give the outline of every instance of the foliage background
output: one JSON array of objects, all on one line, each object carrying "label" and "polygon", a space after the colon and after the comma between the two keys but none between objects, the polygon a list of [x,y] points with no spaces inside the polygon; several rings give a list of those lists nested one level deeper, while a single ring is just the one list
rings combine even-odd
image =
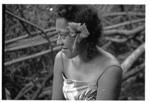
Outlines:
[{"label": "foliage background", "polygon": [[[48,49],[50,44],[46,43],[38,46],[29,47],[24,49],[21,49],[13,51],[3,51],[3,58],[2,81],[2,99],[37,99],[35,100],[43,99],[48,100],[46,99],[51,99],[52,76],[47,79],[47,75],[51,75],[53,71],[54,57],[58,50],[38,57],[26,60],[6,66],[4,63],[15,59],[20,58],[44,51]],[[51,28],[55,26],[56,13],[55,8],[57,8],[57,5],[17,5],[13,4],[11,5],[3,5],[3,44],[5,49],[13,43],[7,44],[6,45],[5,41],[24,35],[28,33],[30,35],[31,32],[36,32],[39,30],[34,27],[28,24],[24,23],[23,24],[18,20],[11,16],[5,13],[5,9],[6,10],[10,11],[16,15],[29,21],[43,29],[47,29]],[[114,28],[111,29],[123,30],[121,29],[131,30],[141,26],[145,25],[145,23],[141,21],[141,22],[134,23],[130,21],[138,19],[145,19],[145,5],[88,5],[97,9],[99,16],[102,20],[104,27],[112,26],[119,23],[129,21],[131,22],[130,24]],[[131,76],[123,82],[122,89],[120,97],[120,100],[145,100],[145,66],[140,66],[145,64],[145,53],[143,53],[135,62],[130,69],[134,71],[136,69],[142,67],[140,71]],[[145,42],[145,31],[141,30],[140,32],[135,32],[139,34],[136,34],[127,36],[128,41],[120,42],[114,41],[110,39],[106,39],[105,35],[104,38],[99,45],[104,47],[104,49],[115,55],[121,63],[138,47]],[[113,12],[123,12],[127,13],[131,12],[136,13],[132,15],[128,14],[126,15],[108,16],[104,16]],[[116,36],[114,38],[120,40],[124,37]],[[54,48],[56,45],[54,42],[53,44]],[[30,36],[26,38],[27,40]],[[53,10],[50,9],[53,8]]]}]

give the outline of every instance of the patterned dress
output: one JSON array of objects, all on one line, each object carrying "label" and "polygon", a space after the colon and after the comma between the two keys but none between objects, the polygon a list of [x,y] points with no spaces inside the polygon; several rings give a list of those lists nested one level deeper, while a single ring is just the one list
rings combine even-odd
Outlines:
[{"label": "patterned dress", "polygon": [[[97,88],[98,85],[96,84],[98,84],[96,80],[96,82],[88,82],[73,80],[67,78],[64,74],[63,72],[62,75],[62,76],[64,80],[63,84],[63,88],[62,88],[64,96],[66,99],[67,100],[96,100],[97,90],[98,86]],[[98,79],[102,76],[107,69],[113,66],[116,66],[121,68],[120,66],[116,65],[112,65],[106,68],[105,69],[99,77]],[[62,57],[62,63],[64,67],[63,59]]]},{"label": "patterned dress", "polygon": [[97,83],[86,82],[74,80],[67,79],[64,75],[65,74],[62,74],[64,81],[63,86],[63,90],[64,96],[66,99],[67,100],[96,100],[97,88]]}]

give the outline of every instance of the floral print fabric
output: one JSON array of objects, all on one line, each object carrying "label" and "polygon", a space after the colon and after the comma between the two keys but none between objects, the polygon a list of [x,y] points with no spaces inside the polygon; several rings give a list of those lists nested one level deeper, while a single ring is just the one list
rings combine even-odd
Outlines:
[{"label": "floral print fabric", "polygon": [[62,74],[64,81],[63,86],[63,90],[64,96],[66,99],[67,100],[96,100],[97,88],[97,87],[96,83],[85,82],[81,81],[73,80],[68,79]]}]

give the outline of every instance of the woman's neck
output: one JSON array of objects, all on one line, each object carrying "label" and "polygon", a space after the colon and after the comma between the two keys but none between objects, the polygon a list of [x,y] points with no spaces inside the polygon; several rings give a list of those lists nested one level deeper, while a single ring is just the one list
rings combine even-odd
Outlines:
[{"label": "woman's neck", "polygon": [[90,58],[88,58],[87,53],[87,51],[85,51],[72,58],[71,60],[76,63],[80,64],[83,63],[81,64],[85,63],[84,64],[92,62],[96,57],[104,55],[100,52],[102,51],[98,51],[100,50],[96,47],[97,51],[96,50],[95,55]]}]

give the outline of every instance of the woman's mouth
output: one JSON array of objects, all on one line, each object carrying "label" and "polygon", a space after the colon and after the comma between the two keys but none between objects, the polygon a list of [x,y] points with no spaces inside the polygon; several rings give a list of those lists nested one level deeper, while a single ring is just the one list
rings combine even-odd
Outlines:
[{"label": "woman's mouth", "polygon": [[68,48],[64,48],[63,46],[62,51],[63,53],[67,53],[68,52]]},{"label": "woman's mouth", "polygon": [[69,48],[63,47],[62,48],[62,49],[67,50]]},{"label": "woman's mouth", "polygon": [[62,46],[62,51],[67,51],[68,49],[69,48],[63,47]]}]

